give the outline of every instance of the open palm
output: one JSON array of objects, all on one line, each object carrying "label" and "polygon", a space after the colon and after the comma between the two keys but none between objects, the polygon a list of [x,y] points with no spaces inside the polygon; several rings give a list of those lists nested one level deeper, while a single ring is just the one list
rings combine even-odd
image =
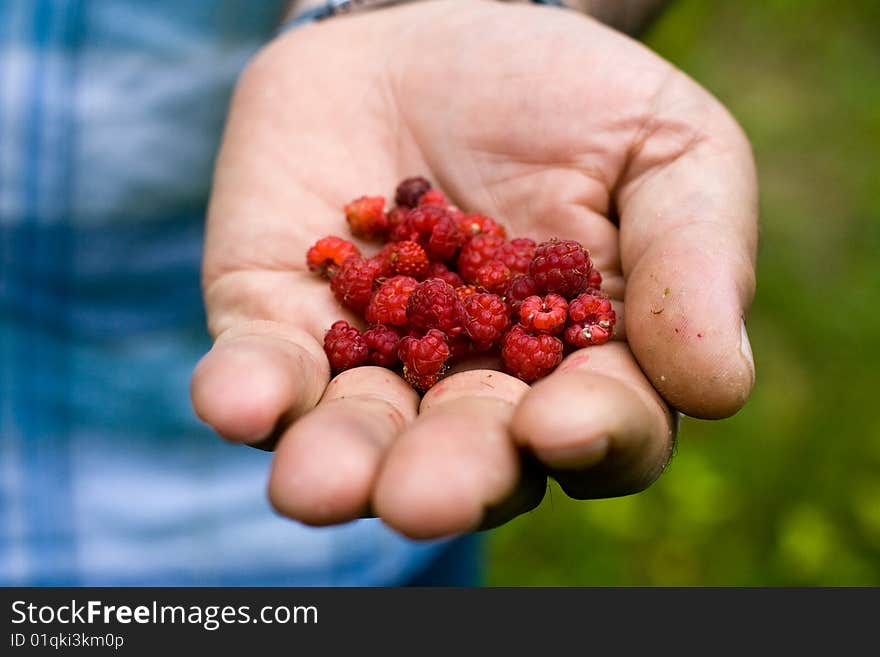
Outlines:
[{"label": "open palm", "polygon": [[[250,65],[238,84],[216,170],[204,259],[204,291],[214,346],[195,372],[192,390],[196,412],[226,438],[254,444],[278,438],[268,490],[278,511],[309,524],[332,524],[374,514],[407,536],[430,538],[498,524],[540,503],[550,473],[572,497],[616,496],[644,489],[659,475],[672,453],[677,410],[700,417],[726,417],[746,402],[755,374],[742,319],[753,295],[756,234],[756,183],[748,142],[723,108],[695,83],[635,42],[571,11],[453,0],[409,5],[301,28],[274,41]],[[494,369],[468,369],[445,378],[421,398],[393,372],[371,366],[347,371],[333,379],[320,342],[332,322],[345,315],[325,284],[305,269],[304,252],[321,235],[348,234],[341,207],[360,193],[390,195],[397,181],[412,174],[430,177],[458,207],[499,218],[514,236],[575,238],[588,247],[622,313],[626,339],[574,352],[550,376],[531,386]]]}]

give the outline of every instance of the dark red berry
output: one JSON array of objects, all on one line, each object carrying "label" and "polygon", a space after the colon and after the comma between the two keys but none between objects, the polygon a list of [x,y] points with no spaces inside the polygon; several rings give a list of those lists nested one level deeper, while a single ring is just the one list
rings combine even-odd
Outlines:
[{"label": "dark red berry", "polygon": [[324,350],[334,374],[335,373],[366,364],[369,357],[369,348],[363,336],[357,328],[350,326],[345,320],[339,320],[333,324],[324,337]]},{"label": "dark red berry", "polygon": [[475,282],[478,288],[482,288],[489,292],[501,295],[506,291],[511,279],[511,273],[508,267],[504,263],[494,260],[485,264],[478,270]]},{"label": "dark red berry", "polygon": [[398,352],[400,337],[396,330],[386,326],[380,325],[370,328],[362,334],[369,349],[369,364],[393,369],[399,361]]},{"label": "dark red berry", "polygon": [[351,309],[361,313],[365,310],[370,300],[377,278],[381,275],[383,267],[381,261],[374,259],[369,259],[358,256],[354,256],[347,259],[342,265],[339,271],[331,280],[331,289],[338,300]]},{"label": "dark red berry", "polygon": [[534,257],[529,266],[529,273],[543,292],[553,292],[568,298],[572,298],[587,289],[592,264],[588,253],[578,241],[552,239],[537,246]]},{"label": "dark red berry", "polygon": [[407,307],[407,317],[412,328],[418,331],[427,331],[431,329],[437,329],[450,336],[454,336],[464,332],[464,326],[466,319],[466,314],[462,303],[452,286],[440,279],[434,278],[419,283],[410,296]]},{"label": "dark red berry", "polygon": [[365,318],[371,324],[384,324],[396,326],[404,326],[407,322],[406,310],[409,297],[419,283],[415,278],[401,275],[393,277],[387,280],[374,292],[365,312]]},{"label": "dark red berry", "polygon": [[521,326],[515,325],[505,336],[502,341],[502,358],[507,372],[528,383],[532,382],[548,374],[561,362],[563,353],[563,344],[557,337],[546,334],[533,335]]},{"label": "dark red berry", "polygon": [[412,386],[421,391],[425,391],[435,384],[446,370],[451,351],[444,333],[435,329],[431,329],[422,337],[407,336],[401,339],[398,351],[398,355],[404,366],[403,371],[404,377]]},{"label": "dark red berry", "polygon": [[464,301],[464,305],[467,316],[466,330],[478,351],[487,351],[497,344],[509,325],[509,312],[504,300],[498,295],[487,293],[476,293],[467,297]]},{"label": "dark red berry", "polygon": [[475,283],[478,271],[481,267],[494,259],[494,255],[504,243],[504,238],[493,234],[482,234],[474,237],[465,243],[458,257],[458,273],[466,283]]},{"label": "dark red berry", "polygon": [[509,283],[505,293],[505,298],[511,310],[512,316],[518,319],[520,306],[523,300],[539,293],[538,287],[534,280],[529,275],[520,275],[514,277]]},{"label": "dark red berry", "polygon": [[493,259],[501,261],[515,274],[523,274],[528,272],[529,266],[534,256],[536,248],[536,244],[533,240],[526,238],[516,238],[507,243],[503,244],[494,254]]},{"label": "dark red berry", "polygon": [[412,177],[404,180],[397,186],[395,197],[395,201],[397,205],[411,208],[417,206],[421,196],[431,189],[431,183],[426,179],[422,177]]}]

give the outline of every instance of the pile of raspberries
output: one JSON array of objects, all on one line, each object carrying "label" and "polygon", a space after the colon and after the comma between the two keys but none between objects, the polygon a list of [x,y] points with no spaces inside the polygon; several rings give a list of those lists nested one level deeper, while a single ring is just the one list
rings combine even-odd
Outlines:
[{"label": "pile of raspberries", "polygon": [[588,252],[578,241],[554,239],[538,244],[526,237],[507,240],[504,226],[486,215],[462,213],[423,177],[404,179],[396,189],[395,206],[386,212],[383,196],[362,196],[343,207],[352,235],[366,240],[387,242],[377,255],[365,257],[354,243],[335,236],[323,237],[306,252],[308,269],[328,279],[337,301],[364,318],[369,327],[363,331],[344,320],[336,321],[325,335],[324,348],[334,373],[367,364],[395,369],[402,365],[402,374],[409,384],[422,393],[435,384],[455,361],[472,354],[500,353],[506,371],[528,383],[547,375],[560,363],[566,350],[605,343],[612,337],[617,317],[607,296],[600,292],[602,276],[593,266]]}]

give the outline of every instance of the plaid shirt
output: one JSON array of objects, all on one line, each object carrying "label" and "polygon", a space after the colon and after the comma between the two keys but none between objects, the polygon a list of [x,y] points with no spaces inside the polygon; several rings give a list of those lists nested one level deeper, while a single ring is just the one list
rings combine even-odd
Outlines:
[{"label": "plaid shirt", "polygon": [[410,543],[371,520],[319,531],[276,517],[263,494],[270,455],[224,443],[196,420],[189,405],[188,380],[196,360],[209,348],[199,288],[202,227],[212,164],[232,83],[247,58],[272,34],[282,13],[282,2],[165,0],[0,0],[0,585],[283,585],[381,585],[401,582],[439,553],[439,543]]}]

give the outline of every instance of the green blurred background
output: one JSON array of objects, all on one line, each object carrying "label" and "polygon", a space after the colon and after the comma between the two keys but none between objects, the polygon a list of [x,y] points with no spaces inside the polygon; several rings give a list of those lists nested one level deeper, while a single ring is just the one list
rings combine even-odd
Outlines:
[{"label": "green blurred background", "polygon": [[880,585],[880,275],[880,1],[787,0],[723,2],[680,0],[660,20],[646,38],[647,44],[707,87],[733,112],[753,141],[761,183],[761,231],[757,295],[748,323],[759,376],[753,398],[736,417],[718,422],[683,420],[677,454],[661,479],[648,492],[625,498],[584,502],[570,501],[554,483],[540,508],[491,533],[489,585]]}]

